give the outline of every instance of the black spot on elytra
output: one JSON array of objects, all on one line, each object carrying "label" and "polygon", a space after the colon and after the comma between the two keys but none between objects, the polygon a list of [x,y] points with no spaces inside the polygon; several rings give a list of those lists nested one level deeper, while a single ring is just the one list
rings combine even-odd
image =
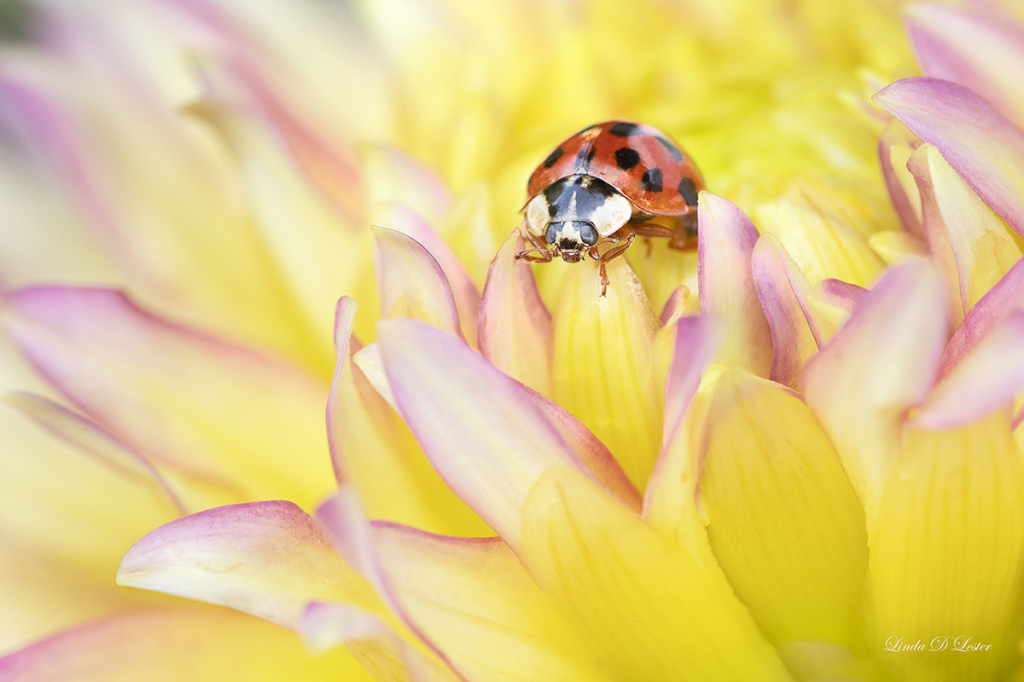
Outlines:
[{"label": "black spot on elytra", "polygon": [[676,162],[682,162],[683,156],[681,152],[676,145],[669,140],[661,136],[656,136],[656,138],[661,145],[667,150]]},{"label": "black spot on elytra", "polygon": [[656,193],[661,192],[663,188],[662,181],[662,171],[658,168],[653,168],[644,172],[641,181],[643,188],[648,192]]},{"label": "black spot on elytra", "polygon": [[688,205],[693,206],[697,206],[697,192],[693,180],[688,177],[683,177],[678,184],[678,190]]},{"label": "black spot on elytra", "polygon": [[543,162],[543,167],[550,169],[558,160],[565,153],[562,147],[558,147],[548,155],[548,156]]},{"label": "black spot on elytra", "polygon": [[640,126],[631,123],[623,122],[618,122],[609,127],[609,132],[613,135],[621,137],[625,137],[641,135],[643,132]]},{"label": "black spot on elytra", "polygon": [[619,168],[623,170],[628,170],[634,168],[640,161],[640,154],[634,149],[627,147],[619,149],[615,153],[616,162]]}]

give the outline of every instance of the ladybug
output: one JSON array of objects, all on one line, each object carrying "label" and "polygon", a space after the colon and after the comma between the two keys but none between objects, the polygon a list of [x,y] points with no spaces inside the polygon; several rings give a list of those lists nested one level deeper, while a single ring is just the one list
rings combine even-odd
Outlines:
[{"label": "ladybug", "polygon": [[[585,254],[600,262],[603,296],[608,286],[605,263],[625,253],[637,236],[669,238],[669,247],[684,250],[696,242],[698,192],[704,189],[703,180],[692,160],[676,143],[653,127],[626,121],[606,121],[581,130],[557,146],[534,171],[528,183],[524,225],[526,235],[535,248],[517,254],[515,258],[535,262],[549,262],[559,255],[565,262],[579,262]],[[606,244],[616,244],[602,254],[597,248]]]}]

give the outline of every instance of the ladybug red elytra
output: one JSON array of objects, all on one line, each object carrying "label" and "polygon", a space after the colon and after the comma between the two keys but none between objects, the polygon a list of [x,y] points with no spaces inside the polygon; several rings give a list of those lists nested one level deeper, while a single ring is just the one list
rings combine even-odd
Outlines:
[{"label": "ladybug red elytra", "polygon": [[[606,121],[581,130],[556,147],[535,170],[528,182],[525,227],[526,236],[535,247],[515,256],[533,262],[549,262],[558,255],[566,262],[579,262],[585,253],[600,263],[603,296],[608,283],[604,264],[626,251],[637,236],[668,238],[670,248],[687,249],[695,243],[697,228],[697,195],[705,185],[693,161],[667,136],[650,126],[624,121]],[[616,244],[602,254],[597,248],[606,244]]]}]

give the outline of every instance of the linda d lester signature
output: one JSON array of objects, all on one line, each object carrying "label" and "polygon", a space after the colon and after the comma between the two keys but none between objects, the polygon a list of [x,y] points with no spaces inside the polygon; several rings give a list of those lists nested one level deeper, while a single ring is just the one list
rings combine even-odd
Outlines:
[{"label": "linda d lester signature", "polygon": [[884,650],[894,652],[939,652],[943,651],[974,652],[989,651],[993,645],[974,641],[970,636],[942,636],[934,637],[928,642],[919,639],[915,642],[906,642],[903,637],[892,636],[886,640]]}]

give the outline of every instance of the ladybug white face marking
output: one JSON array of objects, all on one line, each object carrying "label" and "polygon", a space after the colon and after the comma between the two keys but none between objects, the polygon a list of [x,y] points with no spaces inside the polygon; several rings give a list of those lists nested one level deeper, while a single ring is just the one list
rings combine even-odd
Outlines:
[{"label": "ladybug white face marking", "polygon": [[591,246],[601,237],[607,237],[627,223],[632,214],[632,206],[626,198],[605,182],[587,175],[572,175],[557,181],[532,199],[526,209],[528,229],[535,235],[543,235],[548,243],[558,246],[563,258],[572,262],[578,261],[584,248]]}]

